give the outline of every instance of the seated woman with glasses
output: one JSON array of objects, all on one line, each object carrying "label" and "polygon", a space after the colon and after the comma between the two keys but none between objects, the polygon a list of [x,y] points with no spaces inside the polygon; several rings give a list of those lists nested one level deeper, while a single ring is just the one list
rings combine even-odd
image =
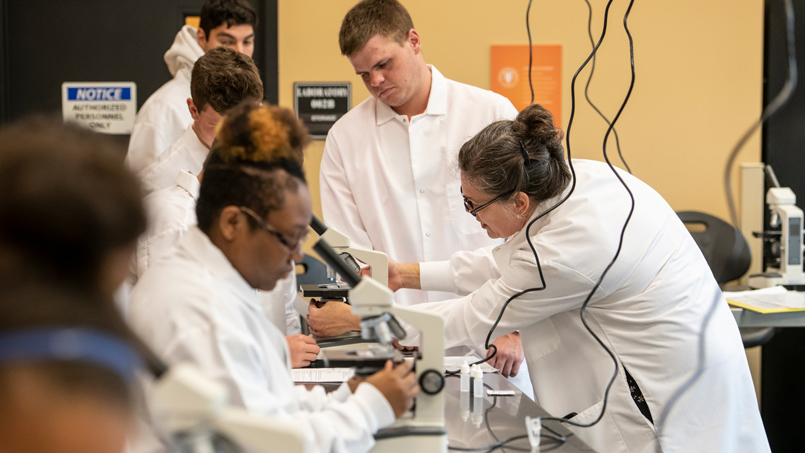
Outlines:
[{"label": "seated woman with glasses", "polygon": [[[133,327],[167,363],[189,362],[226,385],[231,402],[252,412],[290,420],[304,430],[315,451],[366,452],[374,444],[373,432],[388,425],[410,408],[418,388],[409,364],[391,365],[360,382],[354,381],[327,395],[320,386],[309,390],[293,384],[290,371],[290,352],[281,332],[264,317],[255,289],[268,290],[294,269],[293,262],[302,260],[301,245],[308,233],[313,208],[302,165],[302,150],[308,139],[306,130],[290,111],[246,102],[227,113],[222,123],[202,178],[196,211],[199,225],[192,227],[166,255],[147,270],[134,289],[128,319]],[[151,433],[143,432],[136,442],[134,452],[159,450],[161,441]]]},{"label": "seated woman with glasses", "polygon": [[[445,347],[488,342],[519,329],[536,399],[550,413],[590,427],[576,427],[573,431],[597,452],[658,451],[756,452],[769,450],[737,326],[701,252],[672,209],[658,193],[636,178],[601,162],[582,160],[565,161],[561,138],[549,112],[536,104],[523,110],[514,121],[494,122],[461,147],[458,160],[466,209],[493,238],[506,238],[506,244],[473,252],[458,252],[448,262],[389,264],[389,285],[392,289],[407,288],[456,292],[467,296],[448,301],[425,304],[414,309],[438,313],[445,319]],[[702,364],[697,361],[700,346],[707,350]],[[416,344],[416,335],[404,343]]]}]

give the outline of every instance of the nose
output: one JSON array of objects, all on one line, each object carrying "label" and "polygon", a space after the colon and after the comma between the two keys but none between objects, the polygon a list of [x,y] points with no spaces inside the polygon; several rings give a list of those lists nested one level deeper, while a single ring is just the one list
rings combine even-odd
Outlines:
[{"label": "nose", "polygon": [[304,255],[302,251],[301,243],[291,251],[291,257],[290,255],[291,260],[298,263],[302,261],[304,257]]},{"label": "nose", "polygon": [[376,87],[378,87],[384,80],[384,78],[382,74],[378,71],[372,71],[370,75],[370,82],[371,86]]}]

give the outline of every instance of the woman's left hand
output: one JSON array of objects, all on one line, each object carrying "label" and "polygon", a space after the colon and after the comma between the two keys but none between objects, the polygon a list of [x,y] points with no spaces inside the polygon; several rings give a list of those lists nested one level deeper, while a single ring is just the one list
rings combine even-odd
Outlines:
[{"label": "woman's left hand", "polygon": [[[524,354],[521,339],[518,332],[514,332],[500,337],[492,343],[497,347],[497,352],[493,358],[488,361],[489,364],[497,369],[501,375],[507,378],[517,376],[520,366],[524,358]],[[487,356],[492,352],[490,347]]]}]

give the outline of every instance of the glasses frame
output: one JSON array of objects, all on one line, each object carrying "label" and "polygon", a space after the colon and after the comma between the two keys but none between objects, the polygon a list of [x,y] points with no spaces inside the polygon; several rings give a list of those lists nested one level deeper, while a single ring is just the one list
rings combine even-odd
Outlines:
[{"label": "glasses frame", "polygon": [[286,248],[291,251],[297,250],[304,241],[304,239],[298,240],[294,243],[292,243],[285,238],[281,233],[272,227],[265,221],[258,216],[252,209],[242,206],[237,206],[241,211],[256,221],[261,228],[274,237]]},{"label": "glasses frame", "polygon": [[512,195],[516,191],[510,191],[498,196],[487,202],[477,207],[474,206],[473,203],[464,196],[462,187],[460,187],[460,190],[464,203],[465,210],[470,214],[475,217],[478,212],[500,200]]}]

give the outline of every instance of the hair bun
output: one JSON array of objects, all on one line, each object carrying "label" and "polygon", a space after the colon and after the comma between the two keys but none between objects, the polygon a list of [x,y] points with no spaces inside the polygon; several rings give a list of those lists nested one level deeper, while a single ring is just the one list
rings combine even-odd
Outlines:
[{"label": "hair bun", "polygon": [[228,113],[219,125],[215,143],[213,147],[215,154],[225,163],[235,160],[256,162],[269,162],[281,159],[294,160],[301,164],[303,160],[303,150],[310,140],[307,130],[301,121],[297,119],[290,109],[269,105],[262,105],[254,101],[245,101]]},{"label": "hair bun", "polygon": [[514,121],[513,127],[514,131],[528,141],[538,143],[541,145],[554,145],[561,144],[562,134],[561,130],[556,128],[552,114],[539,104],[533,104],[521,111]]}]

